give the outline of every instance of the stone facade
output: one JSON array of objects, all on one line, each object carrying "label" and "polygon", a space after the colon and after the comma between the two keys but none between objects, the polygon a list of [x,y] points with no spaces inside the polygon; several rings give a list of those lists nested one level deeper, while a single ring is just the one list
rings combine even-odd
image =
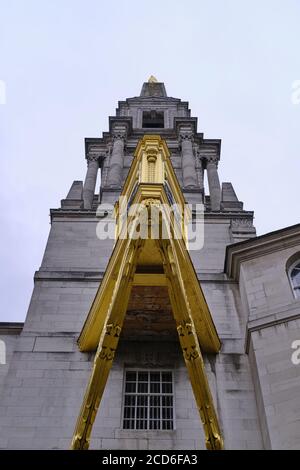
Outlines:
[{"label": "stone facade", "polygon": [[[253,213],[244,210],[230,183],[220,184],[217,169],[220,156],[220,140],[206,139],[197,130],[197,119],[192,117],[187,102],[167,96],[164,85],[159,83],[145,83],[140,96],[120,102],[115,116],[109,118],[109,131],[100,138],[86,139],[86,155],[88,166],[85,182],[75,181],[60,208],[51,210],[51,230],[40,269],[35,274],[35,285],[24,328],[1,325],[0,336],[7,346],[6,365],[0,365],[0,412],[1,416],[0,447],[6,449],[64,449],[69,447],[93,360],[93,353],[79,353],[77,340],[113,248],[113,240],[99,240],[96,236],[97,217],[96,210],[99,203],[115,203],[129,169],[137,143],[145,133],[160,134],[166,141],[170,151],[172,163],[186,200],[193,204],[204,204],[205,237],[203,249],[190,253],[223,346],[219,355],[205,355],[206,370],[227,449],[300,449],[300,366],[292,363],[292,342],[300,338],[300,301],[294,298],[286,270],[289,259],[300,254],[300,225],[258,237],[253,226]],[[122,337],[92,433],[91,449],[205,449],[204,435],[179,345],[172,335],[161,341],[142,332],[134,338]],[[122,430],[124,371],[127,367],[146,369],[172,370],[174,377],[174,430],[162,431]],[[164,127],[143,128],[144,112],[155,120],[155,113],[163,113]],[[101,168],[101,187],[98,193],[95,186],[98,169]],[[209,194],[205,194],[203,182],[205,170],[208,176]]]}]

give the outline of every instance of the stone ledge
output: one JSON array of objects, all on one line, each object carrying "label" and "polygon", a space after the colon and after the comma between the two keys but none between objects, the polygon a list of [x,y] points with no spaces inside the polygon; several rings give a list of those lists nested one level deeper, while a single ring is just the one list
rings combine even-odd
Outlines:
[{"label": "stone ledge", "polygon": [[[54,270],[40,270],[35,272],[34,279],[36,281],[63,281],[67,280],[74,281],[86,281],[99,282],[103,279],[104,273],[103,271],[99,272],[86,270],[84,268],[78,269],[66,271]],[[228,279],[225,273],[218,271],[220,272],[197,272],[197,277],[200,282],[205,283],[215,283],[237,284],[237,281],[232,279]]]},{"label": "stone ledge", "polygon": [[40,336],[36,338],[33,351],[36,352],[74,352],[76,345],[76,341],[74,337],[58,337]]},{"label": "stone ledge", "polygon": [[104,273],[102,272],[97,272],[85,271],[83,268],[82,270],[66,271],[59,271],[53,270],[55,271],[42,270],[36,271],[34,277],[34,281],[63,281],[67,280],[74,281],[88,281],[99,282],[102,280]]},{"label": "stone ledge", "polygon": [[264,256],[270,253],[283,250],[289,247],[300,245],[300,223],[292,226],[265,234],[260,236],[248,239],[231,245],[227,245],[225,259],[224,272],[231,278],[238,280],[239,278],[240,267],[243,262]]},{"label": "stone ledge", "polygon": [[6,334],[7,335],[19,335],[22,331],[24,324],[25,323],[19,322],[0,322],[0,334],[2,335]]},{"label": "stone ledge", "polygon": [[249,353],[250,339],[252,332],[259,331],[262,329],[267,328],[284,323],[286,323],[300,319],[300,302],[296,302],[291,304],[285,308],[285,311],[279,311],[271,313],[261,318],[253,320],[248,322],[245,343],[245,349],[246,353]]}]

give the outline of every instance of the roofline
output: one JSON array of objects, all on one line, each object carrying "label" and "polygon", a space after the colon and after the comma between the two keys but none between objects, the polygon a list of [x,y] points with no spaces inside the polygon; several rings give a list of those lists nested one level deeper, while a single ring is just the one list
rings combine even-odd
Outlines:
[{"label": "roofline", "polygon": [[12,335],[19,334],[22,332],[24,326],[24,322],[0,322],[0,335],[3,334],[8,334]]},{"label": "roofline", "polygon": [[282,249],[283,245],[285,247],[294,246],[300,243],[300,224],[297,224],[277,230],[227,246],[225,256],[224,271],[229,277],[238,280],[239,276],[240,264],[245,261]]}]

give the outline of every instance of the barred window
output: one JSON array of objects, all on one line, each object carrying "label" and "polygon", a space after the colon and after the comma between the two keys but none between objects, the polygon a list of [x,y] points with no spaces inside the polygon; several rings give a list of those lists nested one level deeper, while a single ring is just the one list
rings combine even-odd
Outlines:
[{"label": "barred window", "polygon": [[140,430],[171,430],[174,428],[173,419],[173,377],[171,371],[139,371],[127,370],[125,373],[125,385],[123,415],[123,429]]}]

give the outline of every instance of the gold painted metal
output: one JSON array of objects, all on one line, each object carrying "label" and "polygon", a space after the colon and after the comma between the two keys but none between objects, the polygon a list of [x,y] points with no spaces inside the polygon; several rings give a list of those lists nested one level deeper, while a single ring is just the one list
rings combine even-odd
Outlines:
[{"label": "gold painted metal", "polygon": [[151,75],[148,80],[149,83],[155,83],[159,81],[152,75]]},{"label": "gold painted metal", "polygon": [[180,274],[179,262],[176,254],[176,250],[172,245],[172,240],[164,241],[160,240],[159,243],[164,263],[164,267],[167,278],[168,289],[174,317],[176,322],[179,341],[183,352],[183,356],[187,367],[191,383],[201,420],[203,424],[207,449],[212,450],[221,450],[223,447],[223,441],[208,382],[194,322],[193,317],[183,280]]},{"label": "gold painted metal", "polygon": [[166,286],[167,284],[166,278],[165,274],[151,274],[145,273],[141,274],[139,273],[134,275],[133,284],[135,286]]},{"label": "gold painted metal", "polygon": [[73,437],[71,448],[75,450],[80,450],[88,449],[92,427],[105,387],[118,343],[120,334],[130,295],[139,250],[142,244],[141,240],[128,241],[113,292],[111,301],[109,306],[96,354],[90,379],[82,405]]},{"label": "gold painted metal", "polygon": [[[160,236],[156,239],[141,239],[121,238],[120,234],[124,231],[120,217],[122,202],[116,206],[117,239],[103,279],[100,285],[81,333],[78,342],[81,351],[90,351],[97,350],[90,379],[77,422],[72,442],[72,449],[87,449],[93,424],[107,380],[119,339],[130,296],[132,285],[167,285],[180,343],[205,433],[207,449],[222,449],[223,442],[206,375],[201,350],[212,353],[218,353],[221,344],[187,249],[186,230],[187,218],[178,219],[170,218],[170,197],[183,209],[184,199],[169,158],[169,152],[165,142],[157,135],[146,135],[139,143],[121,195],[131,201],[127,219],[129,231],[137,227],[139,212],[145,209],[147,216],[145,222],[148,231],[155,211],[159,212],[158,222],[160,233],[170,220],[170,235],[180,232],[184,235],[181,239],[171,236],[165,239]],[[143,274],[136,273],[137,266],[157,266],[163,274]]]}]

